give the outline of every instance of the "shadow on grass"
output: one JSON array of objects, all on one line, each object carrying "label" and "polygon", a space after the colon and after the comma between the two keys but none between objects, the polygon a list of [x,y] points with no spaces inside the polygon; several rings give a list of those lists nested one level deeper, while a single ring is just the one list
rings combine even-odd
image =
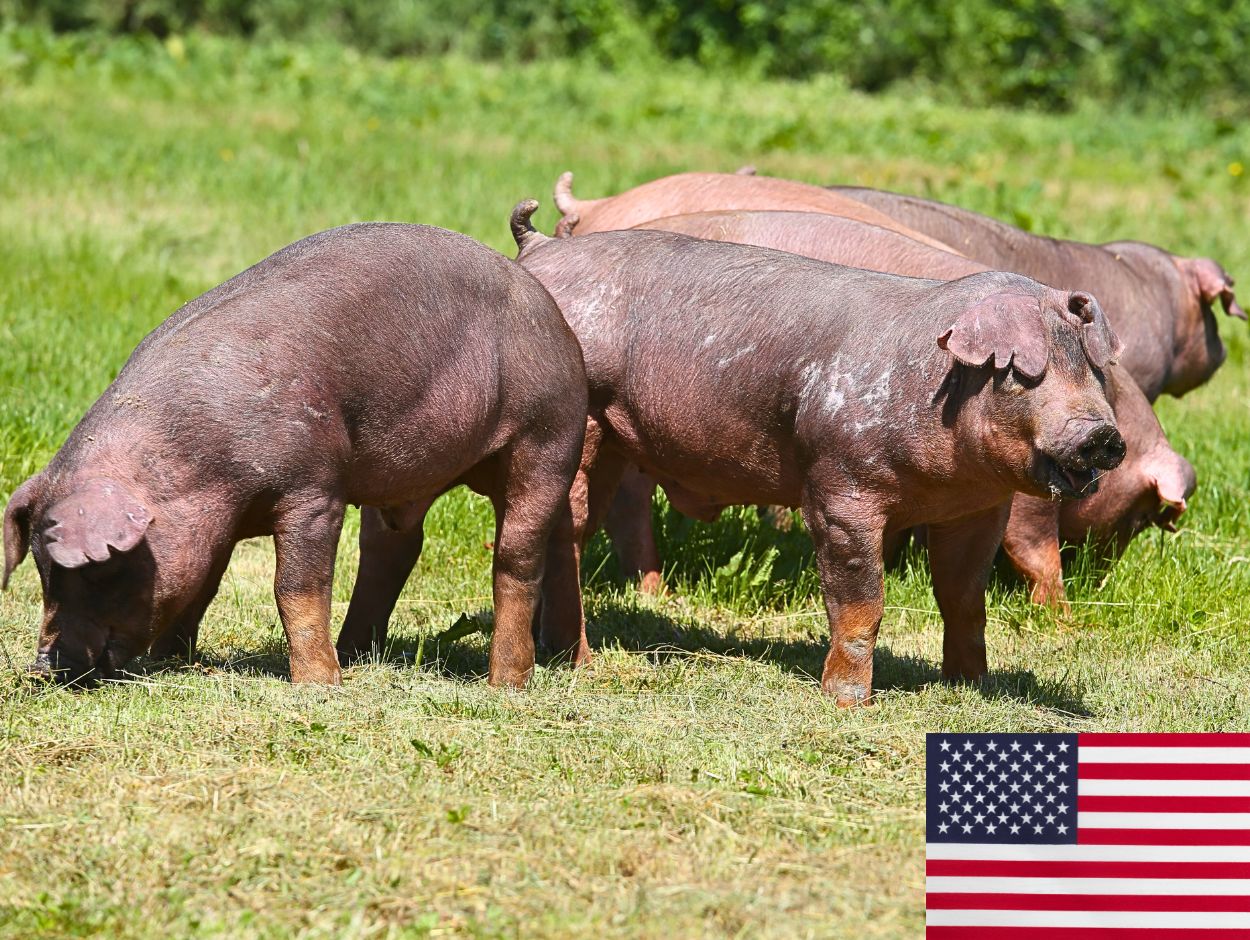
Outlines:
[{"label": "shadow on grass", "polygon": [[[737,656],[769,664],[818,685],[828,647],[824,639],[745,638],[674,619],[662,610],[628,606],[608,601],[599,604],[588,630],[592,648],[614,645],[625,651],[646,654],[655,662],[701,652],[724,656]],[[1029,670],[993,671],[976,685],[981,696],[988,700],[1012,700],[1082,717],[1091,715],[1078,692],[1061,683],[1041,681]],[[916,692],[943,680],[939,664],[920,657],[896,654],[885,643],[878,643],[874,653],[874,688],[881,691]]]}]

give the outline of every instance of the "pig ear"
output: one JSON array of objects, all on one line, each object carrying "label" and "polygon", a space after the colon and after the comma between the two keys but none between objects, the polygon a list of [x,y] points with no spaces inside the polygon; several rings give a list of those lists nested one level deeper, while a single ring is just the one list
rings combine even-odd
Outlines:
[{"label": "pig ear", "polygon": [[142,541],[151,520],[150,514],[144,505],[120,484],[112,480],[100,478],[91,480],[69,496],[55,503],[45,515],[55,523],[45,533],[45,548],[54,562],[64,568],[78,568],[93,562],[102,562],[110,558],[110,549],[127,553]]},{"label": "pig ear", "polygon": [[3,576],[0,580],[0,589],[7,589],[11,574],[28,553],[32,509],[41,484],[41,478],[37,476],[29,479],[12,495],[5,511],[3,524],[4,562]]},{"label": "pig ear", "polygon": [[1175,530],[1174,522],[1187,509],[1187,500],[1196,488],[1196,474],[1191,464],[1185,458],[1167,448],[1153,450],[1145,459],[1143,469],[1154,488],[1160,503],[1160,510],[1157,520],[1160,526],[1171,531]]},{"label": "pig ear", "polygon": [[1111,327],[1097,300],[1090,294],[1080,291],[1069,294],[1069,311],[1081,321],[1081,341],[1087,356],[1092,364],[1099,369],[1103,369],[1110,363],[1114,363],[1123,352],[1124,347],[1118,336]]},{"label": "pig ear", "polygon": [[1038,298],[1030,295],[1003,292],[990,295],[962,312],[954,324],[937,339],[938,345],[952,354],[959,362],[972,366],[980,366],[991,360],[995,369],[1004,369],[1010,365],[1027,378],[1035,380],[1044,376],[1049,360],[1049,341]]},{"label": "pig ear", "polygon": [[1246,320],[1248,315],[1236,302],[1233,290],[1235,282],[1216,261],[1206,258],[1186,259],[1186,264],[1195,282],[1202,302],[1211,306],[1218,297],[1227,315]]}]

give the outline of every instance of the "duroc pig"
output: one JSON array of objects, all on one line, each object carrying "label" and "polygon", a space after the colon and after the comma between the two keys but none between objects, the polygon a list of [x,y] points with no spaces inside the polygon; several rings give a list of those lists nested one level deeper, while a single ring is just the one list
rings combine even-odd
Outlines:
[{"label": "duroc pig", "polygon": [[716,210],[781,210],[819,212],[843,216],[901,232],[923,243],[945,248],[940,242],[897,222],[888,215],[857,200],[819,187],[783,179],[738,174],[684,173],[653,180],[615,196],[592,200],[579,200],[572,193],[572,173],[565,172],[555,185],[555,202],[562,215],[558,234],[564,236],[630,228],[660,217]]},{"label": "duroc pig", "polygon": [[1129,240],[1096,245],[1035,235],[977,213],[938,202],[879,190],[835,186],[830,191],[862,202],[988,266],[1021,273],[1058,288],[1089,290],[1097,296],[1126,346],[1122,363],[1152,403],[1161,393],[1180,396],[1209,380],[1226,356],[1212,307],[1218,298],[1227,314],[1243,319],[1247,317],[1234,298],[1232,278],[1212,259],[1179,257],[1152,245]]},{"label": "duroc pig", "polygon": [[[329,633],[332,571],[346,504],[364,505],[360,572],[341,646],[348,654],[382,641],[388,614],[420,549],[423,516],[437,495],[462,482],[492,498],[496,512],[494,583],[496,629],[490,656],[490,681],[519,685],[533,669],[532,621],[551,532],[569,526],[567,492],[578,466],[586,415],[585,379],[579,346],[546,290],[520,266],[464,236],[428,226],[378,223],[345,226],[298,241],[184,306],[146,337],[46,468],[15,491],[4,515],[5,582],[29,550],[43,582],[44,613],[33,671],[72,680],[114,677],[135,654],[188,652],[237,540],[273,534],[276,548],[275,592],[295,682],[339,683],[341,666]],[[546,605],[550,612],[577,606],[575,601]]]},{"label": "duroc pig", "polygon": [[[1104,371],[1117,426],[1126,442],[1127,455],[1119,467],[1103,475],[1083,500],[1045,500],[1017,492],[1004,541],[1011,560],[1038,602],[1064,602],[1060,541],[1079,545],[1092,538],[1106,557],[1117,557],[1135,535],[1151,524],[1171,528],[1194,490],[1196,480],[1192,466],[1171,448],[1149,403],[1122,366],[1111,364]],[[779,249],[833,263],[908,276],[951,280],[988,270],[983,264],[866,223],[817,213],[747,211],[699,213],[656,220],[637,227],[676,232],[699,237]],[[646,587],[659,584],[659,562],[650,526],[650,485],[638,484],[636,475],[628,474],[606,519],[625,570],[641,570]]]},{"label": "duroc pig", "polygon": [[650,231],[609,232],[552,240],[528,228],[529,204],[513,213],[520,261],[550,290],[582,344],[590,389],[590,410],[582,466],[572,492],[575,530],[582,541],[601,519],[624,468],[632,463],[658,480],[679,512],[710,519],[728,504],[777,504],[800,508],[812,536],[832,637],[821,684],[841,705],[862,702],[870,696],[873,649],[883,611],[882,543],[884,534],[928,522],[934,589],[945,625],[943,674],[972,680],[986,672],[984,591],[990,563],[1000,543],[1012,492],[1076,495],[1122,459],[1124,447],[1103,388],[1102,373],[1119,343],[1091,295],[1054,290],[1017,275],[993,272],[949,282],[904,278],[832,265],[784,252]]}]

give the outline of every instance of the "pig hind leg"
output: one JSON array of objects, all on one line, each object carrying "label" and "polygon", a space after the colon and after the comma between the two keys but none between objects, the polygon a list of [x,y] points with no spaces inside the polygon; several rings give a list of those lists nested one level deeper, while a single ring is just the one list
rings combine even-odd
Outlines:
[{"label": "pig hind leg", "polygon": [[334,564],[344,516],[344,503],[339,499],[319,494],[308,499],[279,508],[274,537],[277,557],[275,595],[283,627],[289,644],[292,681],[340,684],[341,677],[338,659],[330,635],[330,613]]},{"label": "pig hind leg", "polygon": [[366,654],[380,655],[386,643],[390,618],[399,597],[420,556],[423,546],[423,527],[428,503],[417,512],[404,515],[402,528],[391,528],[376,508],[362,507],[359,543],[360,553],[359,568],[350,603],[336,646],[341,661],[345,662]]}]

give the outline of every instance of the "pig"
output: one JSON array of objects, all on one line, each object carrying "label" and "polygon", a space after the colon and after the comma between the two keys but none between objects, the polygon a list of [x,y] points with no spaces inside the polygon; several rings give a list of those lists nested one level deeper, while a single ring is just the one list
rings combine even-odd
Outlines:
[{"label": "pig", "polygon": [[1179,397],[1208,381],[1227,356],[1212,307],[1218,298],[1227,314],[1245,320],[1246,314],[1234,299],[1234,281],[1218,262],[1207,258],[1183,258],[1147,243],[1121,240],[1099,245],[1035,235],[988,217],[939,202],[867,188],[833,187],[829,191],[860,201],[990,267],[1017,272],[1059,288],[1091,290],[1105,307],[1108,318],[1127,345],[1122,364],[1152,403],[1161,393]]},{"label": "pig", "polygon": [[[1104,390],[1102,374],[1120,344],[1091,294],[1053,290],[1019,275],[992,271],[949,282],[905,278],[838,266],[784,252],[654,231],[605,232],[564,239],[544,237],[529,225],[533,204],[521,204],[512,215],[520,262],[549,289],[582,344],[590,392],[586,442],[570,501],[577,545],[596,529],[625,467],[633,463],[659,482],[678,511],[707,520],[732,504],[776,504],[800,508],[812,539],[832,637],[820,684],[842,706],[868,701],[871,693],[873,651],[883,611],[883,536],[927,522],[933,583],[945,628],[943,675],[972,681],[986,673],[985,587],[1014,491],[1075,496],[1120,462],[1126,450]],[[570,590],[552,587],[551,596],[570,597]]]},{"label": "pig", "polygon": [[683,173],[654,180],[615,196],[592,200],[579,200],[572,193],[572,174],[566,171],[555,184],[555,202],[563,217],[556,233],[562,237],[629,228],[660,217],[714,210],[783,210],[821,212],[859,220],[899,232],[934,247],[950,249],[939,241],[896,221],[887,214],[867,206],[857,200],[814,186],[782,179],[739,174]]},{"label": "pig", "polygon": [[[1028,586],[1033,600],[1062,607],[1066,602],[1059,542],[1079,545],[1092,538],[1101,556],[1116,559],[1136,535],[1151,524],[1171,529],[1196,487],[1196,474],[1186,459],[1172,449],[1146,397],[1120,365],[1109,365],[1105,371],[1109,399],[1128,452],[1121,466],[1103,475],[1094,491],[1078,501],[1043,500],[1025,493],[1016,493],[1003,544],[1012,563]],[[913,277],[952,280],[989,270],[985,265],[956,254],[921,244],[899,233],[849,219],[812,213],[760,211],[724,211],[675,216],[644,223],[636,228],[677,232],[693,236],[788,251],[828,262]],[[607,517],[607,526],[625,569],[642,571],[642,589],[654,591],[661,583],[659,561],[650,525],[650,500],[653,484],[633,474],[625,479]]]},{"label": "pig", "polygon": [[[45,469],[15,491],[4,514],[4,586],[29,550],[40,574],[44,609],[33,673],[86,684],[117,676],[132,657],[150,649],[157,656],[192,652],[199,623],[219,584],[236,541],[272,534],[276,549],[275,597],[289,647],[292,682],[340,683],[340,661],[329,633],[332,573],[346,505],[363,506],[360,570],[339,650],[358,652],[384,641],[385,619],[421,549],[423,516],[436,496],[461,482],[493,499],[496,515],[494,562],[495,633],[490,653],[489,681],[520,686],[534,667],[533,618],[549,543],[566,545],[559,527],[571,530],[567,493],[578,467],[588,402],[580,348],[548,292],[519,265],[465,236],[423,225],[364,223],[324,231],[289,246],[183,306],[145,338]],[[577,606],[567,602],[546,605],[550,612]]]}]

